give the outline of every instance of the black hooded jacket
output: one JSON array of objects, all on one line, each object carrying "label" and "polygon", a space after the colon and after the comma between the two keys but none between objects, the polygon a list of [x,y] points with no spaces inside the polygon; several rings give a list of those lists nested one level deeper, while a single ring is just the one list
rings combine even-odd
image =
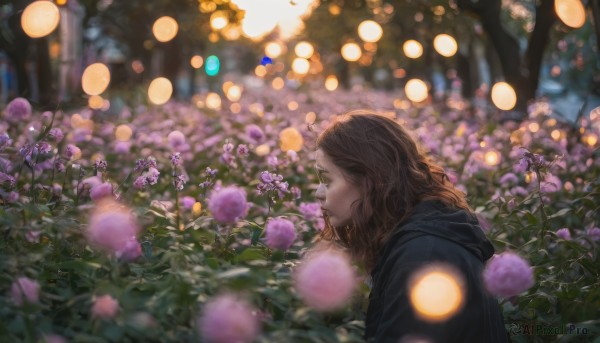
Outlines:
[{"label": "black hooded jacket", "polygon": [[[384,343],[412,342],[422,338],[432,343],[458,342],[456,343],[486,343],[509,342],[501,310],[495,297],[486,292],[481,277],[485,261],[493,255],[495,249],[486,238],[476,219],[462,210],[452,209],[437,201],[424,201],[416,206],[411,216],[398,226],[397,231],[386,244],[372,272],[372,286],[366,320],[366,338],[369,342]],[[464,276],[464,301],[461,309],[444,322],[427,322],[417,317],[410,303],[407,282],[414,271],[433,263],[450,264]]]}]

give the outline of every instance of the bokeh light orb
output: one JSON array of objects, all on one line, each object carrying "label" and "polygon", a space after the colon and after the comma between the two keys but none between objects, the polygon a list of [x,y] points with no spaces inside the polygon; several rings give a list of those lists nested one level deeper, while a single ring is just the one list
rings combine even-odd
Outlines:
[{"label": "bokeh light orb", "polygon": [[231,86],[227,88],[226,95],[226,96],[230,101],[234,102],[238,101],[241,97],[242,93],[242,89],[240,86],[236,85],[231,85]]},{"label": "bokeh light orb", "polygon": [[162,77],[158,77],[151,82],[148,89],[148,97],[150,102],[156,105],[160,105],[164,104],[169,101],[172,95],[173,89],[172,83],[166,78]]},{"label": "bokeh light orb", "polygon": [[202,57],[198,55],[194,55],[190,60],[190,64],[194,69],[198,69],[201,68],[204,62],[203,58]]},{"label": "bokeh light orb", "polygon": [[351,42],[352,43],[347,43],[342,46],[341,51],[342,56],[346,61],[353,62],[359,60],[362,55],[362,51],[359,45],[355,43]]},{"label": "bokeh light orb", "polygon": [[48,35],[54,31],[58,25],[60,20],[60,15],[58,7],[52,1],[34,1],[25,8],[21,17],[21,25],[25,33],[32,38],[40,38]]},{"label": "bokeh light orb", "polygon": [[380,40],[383,34],[383,30],[381,26],[376,22],[372,20],[367,20],[360,23],[358,27],[358,34],[361,39],[365,42],[374,43]]},{"label": "bokeh light orb", "polygon": [[229,19],[227,13],[224,11],[216,11],[211,14],[210,20],[210,24],[212,29],[217,31],[221,30],[226,27],[229,23]]},{"label": "bokeh light orb", "polygon": [[303,75],[307,74],[310,68],[310,63],[307,59],[298,57],[293,60],[292,67],[292,69],[296,74]]},{"label": "bokeh light orb", "polygon": [[305,122],[308,124],[314,124],[316,120],[316,113],[311,111],[312,112],[308,112],[305,116]]},{"label": "bokeh light orb", "polygon": [[90,107],[92,109],[97,109],[95,110],[101,109],[104,105],[104,100],[101,96],[97,95],[92,95],[88,100],[88,107]]},{"label": "bokeh light orb", "polygon": [[173,39],[177,35],[178,29],[178,25],[177,21],[173,18],[168,16],[163,16],[156,20],[153,25],[152,31],[156,39],[160,42],[167,42]]},{"label": "bokeh light orb", "polygon": [[337,89],[339,85],[339,82],[336,76],[334,75],[328,75],[325,81],[325,88],[329,91],[333,91]]},{"label": "bokeh light orb", "polygon": [[434,49],[441,55],[445,57],[450,57],[456,54],[458,49],[458,45],[455,39],[451,36],[447,34],[438,34],[434,39]]},{"label": "bokeh light orb", "polygon": [[83,72],[81,81],[82,83],[82,88],[85,93],[89,95],[98,95],[104,92],[108,86],[110,82],[111,77],[110,72],[107,66],[101,63],[95,63],[88,66]]},{"label": "bokeh light orb", "polygon": [[264,52],[265,52],[265,55],[271,58],[276,58],[280,56],[283,52],[283,48],[281,44],[273,41],[266,44]]},{"label": "bokeh light orb", "polygon": [[222,100],[219,94],[213,92],[209,92],[211,93],[208,93],[205,101],[206,107],[210,109],[216,110],[220,109],[222,104]]},{"label": "bokeh light orb", "polygon": [[426,321],[433,322],[439,322],[447,320],[451,317],[461,308],[464,301],[464,282],[459,273],[449,268],[439,268],[434,266],[430,266],[416,272],[411,278],[409,282],[409,294],[410,302],[417,316]]},{"label": "bokeh light orb", "polygon": [[501,160],[501,155],[498,151],[491,149],[487,151],[486,151],[484,155],[484,159],[485,163],[489,166],[496,166],[500,164]]},{"label": "bokeh light orb", "polygon": [[421,102],[428,98],[428,88],[427,84],[423,81],[419,79],[411,79],[406,83],[405,88],[405,93],[409,100],[416,102]]},{"label": "bokeh light orb", "polygon": [[576,29],[580,28],[585,24],[586,18],[585,8],[580,0],[556,0],[554,4],[554,8],[557,15],[560,20],[566,25],[572,28]]},{"label": "bokeh light orb", "polygon": [[280,141],[280,147],[283,152],[287,152],[288,150],[292,150],[297,152],[301,150],[304,144],[304,140],[301,134],[295,127],[289,127],[282,130],[279,135]]},{"label": "bokeh light orb", "polygon": [[512,86],[505,82],[499,82],[494,84],[491,90],[491,97],[493,102],[495,106],[502,110],[508,111],[514,108],[516,104],[517,100],[517,96],[515,91]]},{"label": "bokeh light orb", "polygon": [[127,125],[125,124],[121,124],[116,127],[115,132],[115,136],[116,140],[121,141],[129,141],[133,133],[132,129]]},{"label": "bokeh light orb", "polygon": [[312,56],[314,52],[314,48],[313,45],[308,42],[304,41],[302,41],[297,44],[296,45],[294,51],[297,56],[301,58],[308,59]]},{"label": "bokeh light orb", "polygon": [[409,58],[414,59],[416,59],[422,56],[423,52],[423,46],[418,41],[414,40],[407,40],[403,45],[403,51],[405,55]]}]

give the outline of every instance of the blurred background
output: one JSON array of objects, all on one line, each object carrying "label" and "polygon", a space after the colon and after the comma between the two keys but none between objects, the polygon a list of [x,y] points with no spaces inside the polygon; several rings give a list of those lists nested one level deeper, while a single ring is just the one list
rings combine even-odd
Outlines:
[{"label": "blurred background", "polygon": [[[568,0],[365,0],[75,0],[36,1],[26,0],[0,0],[0,108],[17,96],[28,98],[37,107],[50,110],[83,105],[105,111],[116,110],[134,99],[142,99],[159,104],[174,99],[205,103],[207,94],[216,94],[235,102],[247,87],[261,87],[302,89],[321,87],[327,92],[342,88],[359,91],[372,89],[403,93],[413,102],[462,100],[453,105],[468,108],[473,102],[491,99],[497,108],[516,118],[525,115],[529,100],[546,97],[553,106],[555,114],[573,122],[600,105],[600,64],[598,56],[600,0]],[[153,102],[152,92],[163,98]]]}]

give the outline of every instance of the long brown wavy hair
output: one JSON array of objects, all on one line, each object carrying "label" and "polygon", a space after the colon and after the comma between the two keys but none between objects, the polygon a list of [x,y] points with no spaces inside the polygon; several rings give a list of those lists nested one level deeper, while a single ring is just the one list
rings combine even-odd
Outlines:
[{"label": "long brown wavy hair", "polygon": [[332,227],[327,219],[321,238],[340,244],[349,250],[355,260],[364,265],[367,272],[371,271],[377,261],[378,255],[395,230],[398,224],[408,217],[419,202],[426,200],[438,200],[451,207],[463,209],[472,214],[464,193],[455,188],[441,167],[433,161],[402,126],[394,120],[369,110],[357,110],[341,115],[318,136],[315,147],[322,150],[335,165],[343,170],[347,180],[359,188],[362,197],[352,204],[351,227]]}]

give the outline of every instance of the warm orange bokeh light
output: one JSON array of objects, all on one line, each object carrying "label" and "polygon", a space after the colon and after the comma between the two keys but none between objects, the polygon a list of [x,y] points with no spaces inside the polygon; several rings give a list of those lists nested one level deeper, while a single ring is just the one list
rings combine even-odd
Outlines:
[{"label": "warm orange bokeh light", "polygon": [[48,35],[54,31],[58,25],[60,20],[60,13],[57,6],[52,1],[34,1],[24,9],[21,18],[21,25],[25,33],[32,38],[40,38]]},{"label": "warm orange bokeh light", "polygon": [[159,42],[167,42],[173,39],[177,35],[178,29],[178,24],[176,20],[171,17],[167,16],[163,16],[158,19],[154,22],[152,30],[155,37]]},{"label": "warm orange bokeh light", "polygon": [[493,102],[495,106],[502,110],[508,111],[514,108],[516,104],[517,100],[517,96],[515,91],[508,83],[504,82],[498,82],[492,87],[491,92],[491,97]]},{"label": "warm orange bokeh light", "polygon": [[367,20],[360,23],[358,27],[358,34],[361,39],[366,42],[374,43],[380,40],[383,34],[383,30],[381,26],[376,22],[371,20]]},{"label": "warm orange bokeh light", "polygon": [[411,278],[409,282],[410,301],[416,315],[425,321],[434,322],[439,322],[447,320],[455,314],[462,306],[464,302],[464,281],[461,275],[450,267],[440,266],[430,266],[416,272]]},{"label": "warm orange bokeh light", "polygon": [[362,53],[361,49],[359,45],[355,43],[347,43],[342,46],[341,51],[342,57],[346,60],[350,62],[353,62],[359,60],[362,55]]},{"label": "warm orange bokeh light", "polygon": [[423,81],[419,79],[411,79],[406,83],[405,88],[405,93],[409,100],[416,102],[421,102],[428,98],[428,89],[427,84]]},{"label": "warm orange bokeh light", "polygon": [[438,34],[434,39],[434,49],[441,55],[445,57],[450,57],[456,54],[458,49],[458,45],[456,41],[452,36],[445,34]]},{"label": "warm orange bokeh light", "polygon": [[167,79],[163,77],[160,77],[153,80],[150,84],[148,90],[148,97],[151,103],[157,105],[161,105],[169,101],[173,92],[173,88],[171,82]]},{"label": "warm orange bokeh light", "polygon": [[83,72],[81,81],[83,90],[86,94],[91,95],[98,95],[104,92],[108,86],[110,82],[111,77],[110,72],[107,66],[101,63],[95,63],[88,66]]},{"label": "warm orange bokeh light", "polygon": [[300,133],[296,128],[292,127],[288,127],[280,132],[279,139],[280,137],[280,147],[283,152],[287,152],[288,150],[292,150],[297,152],[301,150],[304,143],[304,139]]},{"label": "warm orange bokeh light", "polygon": [[403,45],[403,51],[406,56],[413,59],[416,59],[422,56],[423,52],[423,47],[418,41],[414,40],[407,40]]},{"label": "warm orange bokeh light", "polygon": [[580,28],[585,24],[586,18],[585,8],[580,0],[556,0],[554,5],[555,11],[559,19],[566,25],[570,27],[575,29]]}]

